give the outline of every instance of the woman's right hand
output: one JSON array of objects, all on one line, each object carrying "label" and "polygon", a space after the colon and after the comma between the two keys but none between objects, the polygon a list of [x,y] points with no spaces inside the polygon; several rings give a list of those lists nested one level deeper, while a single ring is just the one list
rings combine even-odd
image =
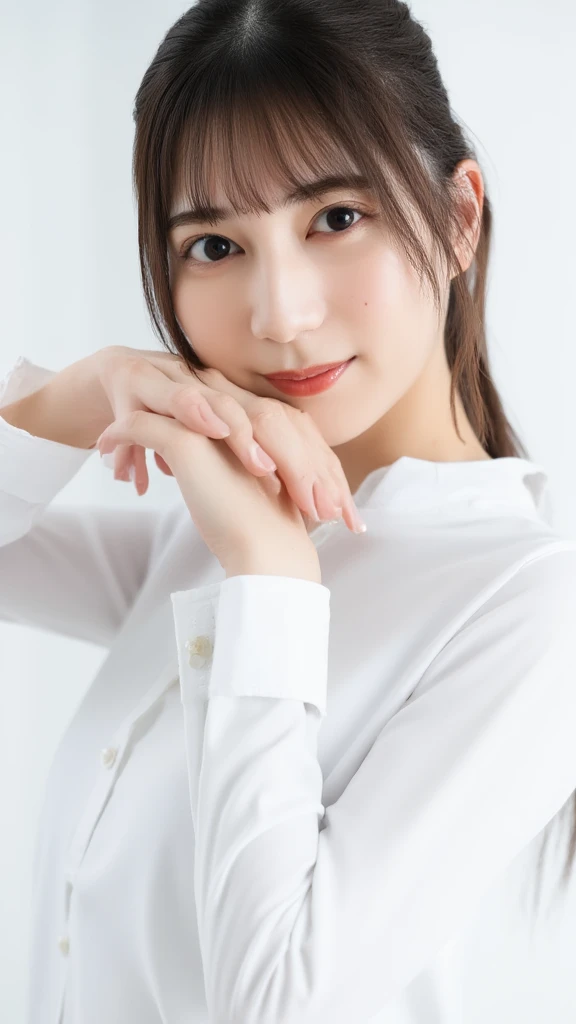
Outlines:
[{"label": "woman's right hand", "polygon": [[[309,414],[273,398],[261,397],[232,383],[218,369],[196,370],[197,378],[179,356],[167,352],[112,345],[89,356],[115,420],[125,420],[142,412],[154,412],[180,420],[188,428],[211,438],[225,440],[246,468],[256,476],[264,476],[274,470],[303,514],[314,521],[342,518],[353,532],[358,532],[360,520],[340,461],[327,444]],[[136,445],[118,445],[114,453],[114,478],[121,480],[133,479],[139,496],[146,492],[149,482],[145,449]],[[261,444],[260,452],[273,458],[272,466],[259,465],[253,456]],[[156,465],[167,475],[173,475],[164,460],[155,452]]]}]

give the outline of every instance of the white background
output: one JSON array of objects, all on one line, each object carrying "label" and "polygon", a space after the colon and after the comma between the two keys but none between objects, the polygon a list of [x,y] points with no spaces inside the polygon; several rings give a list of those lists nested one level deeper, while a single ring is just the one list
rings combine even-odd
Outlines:
[{"label": "white background", "polygon": [[[32,0],[17,3],[0,0],[0,108],[1,296],[0,371],[3,375],[21,353],[40,365],[56,370],[109,343],[159,348],[147,320],[139,279],[134,201],[131,186],[132,108],[137,87],[165,32],[189,5],[169,0]],[[548,470],[559,530],[576,537],[574,262],[575,215],[573,197],[576,12],[571,0],[503,0],[417,0],[410,7],[431,34],[454,110],[472,134],[495,211],[495,233],[488,294],[489,345],[494,374],[510,418],[527,444],[529,456]],[[2,820],[0,851],[0,1020],[23,1024],[33,845],[44,780],[56,744],[106,653],[99,647],[10,624],[0,624],[0,793]],[[488,906],[470,934],[463,970],[466,978],[465,1024],[508,1024],[513,1017],[527,1024],[564,1024],[576,1018],[572,952],[576,946],[576,883],[564,903],[531,934],[505,901]],[[59,502],[166,505],[177,498],[174,479],[162,476],[150,459],[151,488],[139,499],[130,484],[115,482],[96,454],[57,498]]]}]

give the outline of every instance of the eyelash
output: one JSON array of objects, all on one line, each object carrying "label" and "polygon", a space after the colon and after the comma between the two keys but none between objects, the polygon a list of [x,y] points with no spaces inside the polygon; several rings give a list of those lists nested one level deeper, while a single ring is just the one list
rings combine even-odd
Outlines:
[{"label": "eyelash", "polygon": [[[186,243],[184,247],[180,252],[180,258],[186,263],[196,266],[206,268],[220,265],[230,257],[226,256],[219,260],[204,262],[196,260],[189,255],[192,248],[197,242],[214,237],[227,239],[223,236],[215,234],[204,234]],[[328,232],[327,234],[341,235],[349,233],[363,222],[364,219],[370,219],[372,215],[368,213],[363,209],[353,204],[347,204],[338,203],[322,211],[318,214],[316,219],[336,209],[342,209],[358,213],[362,215],[362,219],[339,232]]]}]

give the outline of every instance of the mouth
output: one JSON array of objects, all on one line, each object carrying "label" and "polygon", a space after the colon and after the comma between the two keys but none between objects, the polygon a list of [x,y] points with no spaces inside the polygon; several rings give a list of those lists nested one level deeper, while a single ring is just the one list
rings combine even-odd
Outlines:
[{"label": "mouth", "polygon": [[[287,395],[304,397],[319,394],[334,385],[356,358],[355,356],[345,362],[333,364],[329,364],[328,368],[305,377],[267,375],[265,378],[278,390]],[[315,368],[308,368],[308,371]]]},{"label": "mouth", "polygon": [[315,366],[311,366],[300,370],[288,371],[280,371],[276,373],[265,375],[266,379],[273,381],[278,380],[301,380],[316,376],[330,370],[343,365],[343,361],[321,364]]}]

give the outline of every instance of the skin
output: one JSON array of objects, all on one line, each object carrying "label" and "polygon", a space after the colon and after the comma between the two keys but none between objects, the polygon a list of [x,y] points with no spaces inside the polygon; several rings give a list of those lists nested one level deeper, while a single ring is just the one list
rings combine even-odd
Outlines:
[{"label": "skin", "polygon": [[[260,396],[271,397],[308,412],[339,459],[353,495],[368,473],[405,455],[430,461],[467,461],[488,459],[456,395],[456,412],[462,440],[457,436],[449,406],[450,377],[443,340],[450,276],[446,273],[442,318],[438,319],[431,295],[422,288],[405,254],[392,244],[376,219],[360,215],[378,212],[368,193],[349,189],[328,193],[322,198],[262,214],[238,216],[217,223],[180,226],[171,232],[168,246],[173,303],[181,328],[204,363],[221,371],[230,381]],[[320,395],[305,397],[284,396],[261,374],[346,359],[358,356],[334,386]],[[454,171],[464,202],[472,204],[477,218],[467,232],[467,246],[457,250],[462,271],[470,265],[478,240],[484,189],[480,168],[474,160],[464,160]],[[178,253],[201,235],[222,236],[231,243],[223,260],[217,260],[205,239],[193,245],[191,262],[186,263]],[[337,230],[326,212],[336,206],[361,210],[347,219],[352,226]],[[226,196],[216,188],[215,203],[226,204]],[[185,204],[177,198],[170,213],[180,212]]]}]

